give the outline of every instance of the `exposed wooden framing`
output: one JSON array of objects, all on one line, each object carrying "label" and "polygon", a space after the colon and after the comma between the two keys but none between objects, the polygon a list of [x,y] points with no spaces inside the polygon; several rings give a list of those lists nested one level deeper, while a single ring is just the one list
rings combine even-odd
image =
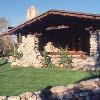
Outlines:
[{"label": "exposed wooden framing", "polygon": [[71,13],[67,12],[67,13],[56,12],[51,14],[60,14],[65,16],[69,16],[73,17],[82,18],[92,19],[94,17],[90,15],[81,14],[75,13]]},{"label": "exposed wooden framing", "polygon": [[100,20],[100,16],[96,16],[96,19]]},{"label": "exposed wooden framing", "polygon": [[17,43],[22,43],[22,36],[19,32],[17,35]]},{"label": "exposed wooden framing", "polygon": [[45,29],[46,30],[51,30],[62,29],[69,28],[69,26],[61,25],[57,26],[52,26]]},{"label": "exposed wooden framing", "polygon": [[[95,14],[90,14],[82,13],[70,12],[66,11],[68,12],[60,10],[51,10],[43,14],[36,17],[35,18],[25,22],[22,24],[12,29],[7,33],[5,35],[9,34],[10,35],[16,33],[17,35],[18,31],[18,30],[22,29],[27,26],[32,25],[30,24],[37,22],[39,23],[43,20],[41,19],[45,19],[45,17],[51,15],[51,14],[56,15],[61,15],[67,17],[67,16],[71,17],[69,16],[73,17],[77,18],[75,17],[83,19],[87,19],[91,21],[94,20],[92,21],[97,20],[98,21],[99,20],[100,22],[100,15],[98,14],[99,15]],[[99,24],[99,26],[100,26],[100,25]]]},{"label": "exposed wooden framing", "polygon": [[85,30],[88,31],[93,30],[93,27],[86,27]]},{"label": "exposed wooden framing", "polygon": [[[78,52],[74,51],[68,51],[71,56],[75,58],[83,58],[81,59],[85,58],[86,53],[82,51],[76,51]],[[48,55],[51,56],[55,55],[60,57],[59,54],[59,52],[48,52]]]}]

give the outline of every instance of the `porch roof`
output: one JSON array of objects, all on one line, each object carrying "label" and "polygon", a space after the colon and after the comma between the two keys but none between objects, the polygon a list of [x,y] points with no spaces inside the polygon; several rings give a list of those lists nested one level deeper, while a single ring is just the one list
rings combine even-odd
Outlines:
[{"label": "porch roof", "polygon": [[[45,18],[50,19],[50,18],[53,19],[54,17],[56,21],[57,15],[59,17],[63,16],[63,18],[70,17],[71,18],[75,18],[85,20],[83,21],[87,23],[84,23],[87,24],[90,22],[92,22],[92,25],[89,24],[88,26],[84,27],[86,28],[91,27],[91,26],[97,28],[97,27],[100,28],[100,14],[96,14],[82,13],[69,11],[57,10],[51,10],[47,11],[47,12],[40,15],[30,20],[25,22],[10,30],[5,34],[3,35],[7,35],[16,34],[20,32],[22,32],[22,30],[27,30],[27,28],[25,27],[32,28],[34,30],[38,27],[34,27],[36,26],[44,28],[43,25],[45,26],[49,25],[46,23],[47,19],[46,21]],[[52,21],[52,20],[48,22],[52,22],[53,25],[55,21],[54,20]],[[30,26],[32,26],[33,24],[34,28]],[[47,24],[44,24],[43,23],[44,20],[44,23],[45,23]],[[40,29],[42,28],[38,28],[38,30]],[[56,22],[59,21],[58,19]],[[90,20],[89,21],[89,22],[86,21]],[[40,24],[37,23],[42,23]]]}]

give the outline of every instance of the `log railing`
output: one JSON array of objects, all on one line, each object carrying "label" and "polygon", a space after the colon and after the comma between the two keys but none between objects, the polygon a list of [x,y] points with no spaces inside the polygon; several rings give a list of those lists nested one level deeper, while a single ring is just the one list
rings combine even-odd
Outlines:
[{"label": "log railing", "polygon": [[[83,59],[85,57],[86,53],[82,51],[68,51],[70,55],[74,58],[82,58]],[[55,55],[59,56],[59,52],[48,52],[48,55],[52,55],[51,56]]]}]

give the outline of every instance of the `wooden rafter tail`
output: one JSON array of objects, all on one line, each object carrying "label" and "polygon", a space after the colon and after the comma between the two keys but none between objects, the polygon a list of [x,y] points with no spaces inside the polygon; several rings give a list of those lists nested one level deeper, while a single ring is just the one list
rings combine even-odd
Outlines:
[{"label": "wooden rafter tail", "polygon": [[48,30],[59,29],[69,28],[69,26],[66,26],[63,25],[59,26],[55,26],[57,27],[53,26],[49,27],[44,30]]}]

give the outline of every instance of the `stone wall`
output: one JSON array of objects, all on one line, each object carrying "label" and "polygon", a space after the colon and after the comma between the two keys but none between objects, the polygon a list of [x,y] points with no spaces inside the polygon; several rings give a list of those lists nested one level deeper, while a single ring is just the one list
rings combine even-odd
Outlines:
[{"label": "stone wall", "polygon": [[47,87],[41,91],[35,92],[34,93],[30,92],[23,93],[17,96],[10,96],[8,97],[4,96],[0,96],[0,100],[100,100],[100,78],[94,78],[96,79],[85,80],[87,81],[82,81],[79,83],[75,84],[71,84],[66,87],[67,86],[58,86],[54,87],[50,86]]},{"label": "stone wall", "polygon": [[[90,56],[87,56],[83,59],[79,58],[81,59],[77,58],[72,58],[72,63],[73,61],[72,66],[73,66],[72,70],[100,70],[100,67],[96,68],[95,65],[96,67],[96,61],[97,57],[96,56],[98,53],[97,48],[98,50],[98,46],[97,35],[96,33],[91,33],[90,40]],[[55,47],[54,46],[52,42],[48,42],[45,47],[46,51],[49,52],[59,52],[59,49]],[[60,55],[49,55],[51,58],[52,63],[56,65],[57,67],[58,65],[59,67],[58,62],[60,59]]]}]

